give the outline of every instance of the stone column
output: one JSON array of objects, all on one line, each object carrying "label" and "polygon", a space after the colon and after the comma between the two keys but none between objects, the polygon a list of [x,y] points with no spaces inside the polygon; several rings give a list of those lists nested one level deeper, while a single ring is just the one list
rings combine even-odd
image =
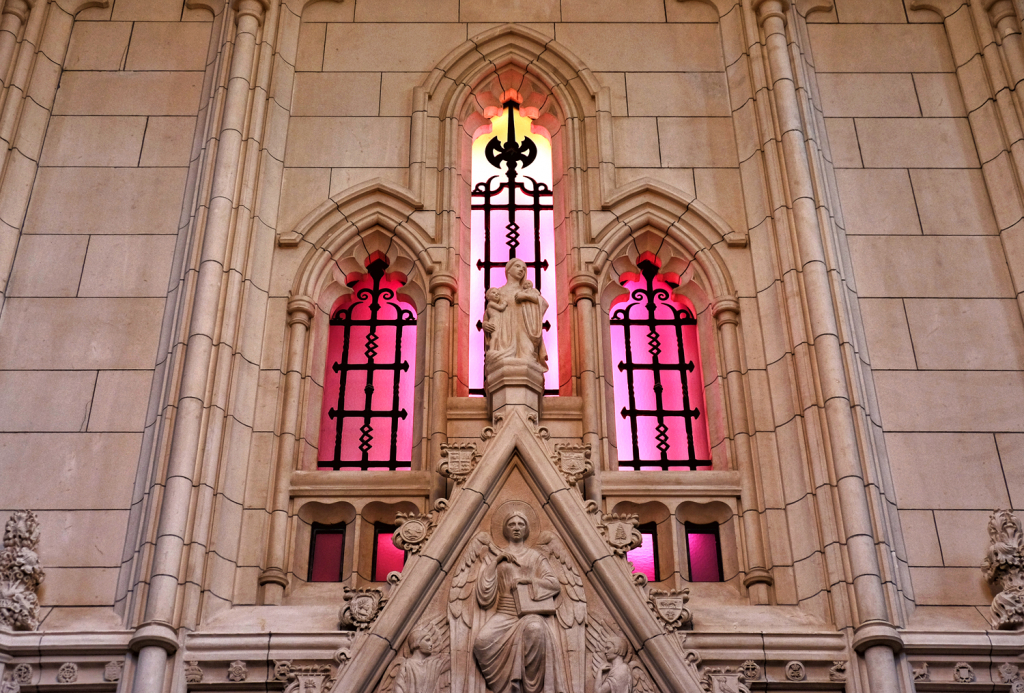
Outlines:
[{"label": "stone column", "polygon": [[790,0],[754,0],[754,10],[762,28],[774,98],[775,119],[781,136],[784,166],[789,185],[788,198],[794,226],[798,263],[801,268],[818,385],[828,434],[829,450],[834,471],[859,626],[854,630],[853,645],[865,658],[871,693],[897,693],[900,689],[894,654],[903,644],[890,619],[875,544],[874,530],[841,346],[823,238],[816,207],[816,198],[805,141],[806,137],[788,48],[787,27]]},{"label": "stone column", "polygon": [[209,211],[204,232],[174,425],[171,439],[164,492],[160,509],[144,621],[130,641],[130,648],[138,652],[138,662],[132,687],[133,693],[149,693],[163,690],[168,655],[177,649],[177,638],[174,617],[195,473],[201,445],[204,412],[225,270],[242,146],[242,133],[246,131],[250,83],[257,46],[257,36],[269,0],[232,0],[236,24],[233,50],[219,135],[219,146],[214,166]]},{"label": "stone column", "polygon": [[30,7],[27,0],[6,0],[0,18],[0,80],[7,86],[7,76],[10,71],[12,60],[17,42],[17,38],[22,26],[29,16]]},{"label": "stone column", "polygon": [[746,576],[743,581],[754,604],[769,604],[769,588],[774,582],[767,568],[757,489],[746,404],[747,400],[743,380],[738,336],[739,304],[735,298],[729,297],[717,300],[713,306],[713,313],[718,327],[725,368],[724,378],[728,395],[729,409],[737,466],[741,479],[741,495],[743,534],[746,553]]},{"label": "stone column", "polygon": [[584,444],[590,445],[592,454],[591,460],[594,465],[595,473],[584,481],[585,498],[600,503],[602,499],[601,480],[601,470],[600,407],[598,378],[599,348],[597,326],[597,303],[596,296],[598,285],[596,277],[589,273],[580,273],[571,278],[569,286],[576,314],[578,343],[580,393],[583,404],[582,428]]},{"label": "stone column", "polygon": [[441,445],[447,441],[447,404],[450,388],[452,312],[457,285],[454,275],[443,273],[431,276],[429,287],[433,312],[430,392],[429,441],[427,468],[434,472],[430,499],[431,503],[447,495],[447,485],[445,478],[435,472],[440,459]]},{"label": "stone column", "polygon": [[260,574],[259,583],[264,590],[263,604],[281,604],[288,582],[285,570],[286,554],[288,509],[290,498],[290,479],[295,460],[302,379],[302,368],[305,357],[308,333],[316,308],[314,302],[307,297],[293,297],[288,304],[288,326],[286,368],[282,405],[281,425],[276,460],[276,466],[271,497],[272,501],[266,569]]}]

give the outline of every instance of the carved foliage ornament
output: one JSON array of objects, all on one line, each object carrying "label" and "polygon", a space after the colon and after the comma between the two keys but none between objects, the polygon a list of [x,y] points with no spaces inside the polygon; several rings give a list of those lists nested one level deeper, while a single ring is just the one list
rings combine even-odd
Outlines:
[{"label": "carved foliage ornament", "polygon": [[243,682],[247,679],[248,673],[246,662],[240,660],[236,660],[231,662],[228,668],[227,677],[228,681],[235,682]]},{"label": "carved foliage ornament", "polygon": [[59,669],[56,676],[57,683],[62,684],[68,684],[75,683],[78,678],[78,666],[74,663],[64,663]]},{"label": "carved foliage ornament", "polygon": [[680,590],[651,590],[649,597],[649,606],[667,632],[673,632],[686,629],[692,624],[692,617],[690,611],[685,606],[689,599],[689,588]]},{"label": "carved foliage ornament", "polygon": [[36,551],[39,540],[38,519],[32,511],[15,511],[6,524],[2,549],[0,553],[0,630],[35,630],[38,626],[38,605],[37,590],[44,577]]},{"label": "carved foliage ornament", "polygon": [[594,471],[591,459],[591,444],[584,445],[573,443],[559,443],[554,446],[554,451],[552,458],[559,470],[565,478],[568,485],[572,486],[582,479],[591,475]]},{"label": "carved foliage ornament", "polygon": [[462,443],[445,443],[440,446],[442,459],[437,471],[443,476],[450,478],[457,485],[463,484],[475,468],[481,456],[477,449],[476,442],[464,442]]},{"label": "carved foliage ornament", "polygon": [[1007,630],[1021,628],[1024,624],[1024,533],[1019,519],[1010,510],[997,510],[992,513],[988,526],[990,541],[986,556],[982,564],[982,570],[987,580],[998,592],[993,599],[991,607],[991,622],[994,628]]},{"label": "carved foliage ornament", "polygon": [[789,661],[785,667],[785,674],[787,679],[791,681],[803,681],[806,677],[806,669],[802,662],[798,661]]},{"label": "carved foliage ornament", "polygon": [[344,602],[340,614],[340,621],[342,630],[365,630],[369,628],[386,604],[387,600],[381,590],[377,588],[369,588],[353,589],[346,586],[343,598]]},{"label": "carved foliage ornament", "polygon": [[418,554],[436,527],[448,505],[446,499],[438,499],[434,505],[434,509],[425,515],[420,513],[397,513],[396,518],[397,529],[392,536],[393,543],[397,548],[411,553]]}]

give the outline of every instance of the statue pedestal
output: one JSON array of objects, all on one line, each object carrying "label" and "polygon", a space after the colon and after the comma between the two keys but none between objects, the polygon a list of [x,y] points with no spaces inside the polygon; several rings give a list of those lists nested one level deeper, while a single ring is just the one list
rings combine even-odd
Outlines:
[{"label": "statue pedestal", "polygon": [[486,390],[491,418],[506,406],[524,406],[537,413],[539,419],[544,391],[544,368],[534,360],[506,358],[493,366],[488,363],[486,367]]}]

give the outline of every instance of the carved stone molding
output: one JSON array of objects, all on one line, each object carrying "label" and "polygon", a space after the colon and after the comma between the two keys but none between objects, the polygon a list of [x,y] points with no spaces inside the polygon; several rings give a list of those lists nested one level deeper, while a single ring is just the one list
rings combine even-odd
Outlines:
[{"label": "carved stone molding", "polygon": [[392,536],[392,541],[397,548],[414,554],[418,554],[436,527],[448,504],[445,499],[438,499],[434,505],[434,509],[427,514],[415,513],[397,513],[396,518],[397,529]]},{"label": "carved stone molding", "polygon": [[953,670],[953,680],[958,683],[972,683],[977,679],[974,671],[970,664],[966,662],[957,662]]},{"label": "carved stone molding", "polygon": [[692,627],[692,614],[685,606],[689,599],[689,588],[678,590],[651,590],[648,601],[652,611],[667,632],[674,632]]},{"label": "carved stone molding", "polygon": [[374,588],[353,589],[345,586],[344,601],[340,614],[340,622],[342,630],[367,630],[376,619],[387,602],[382,590]]},{"label": "carved stone molding", "polygon": [[995,510],[989,519],[988,530],[991,542],[982,565],[982,570],[986,579],[998,592],[993,599],[991,607],[991,623],[994,628],[1005,630],[1020,629],[1024,624],[1024,533],[1019,519],[1010,510]]},{"label": "carved stone molding", "polygon": [[793,681],[802,681],[806,679],[806,668],[802,662],[793,660],[787,663],[785,667],[785,675],[788,680]]},{"label": "carved stone molding", "polygon": [[248,672],[246,663],[241,660],[235,660],[229,664],[227,674],[228,681],[235,682],[244,682],[248,677]]},{"label": "carved stone molding", "polygon": [[594,469],[591,459],[591,444],[559,443],[554,446],[552,458],[568,485],[573,486],[583,479],[593,474]]},{"label": "carved stone molding", "polygon": [[741,670],[742,670],[746,681],[758,681],[761,677],[761,668],[759,664],[753,660],[745,660],[740,666]]},{"label": "carved stone molding", "polygon": [[76,682],[78,678],[78,666],[74,663],[64,663],[58,670],[56,677],[57,684],[71,684]]},{"label": "carved stone molding", "polygon": [[30,510],[13,512],[6,525],[3,540],[3,548],[0,552],[0,630],[35,630],[38,626],[38,603],[37,590],[44,577],[36,551],[39,540],[39,526],[37,516]]},{"label": "carved stone molding", "polygon": [[457,485],[463,484],[475,468],[481,456],[475,442],[462,442],[460,443],[442,443],[440,448],[443,459],[438,467],[438,471],[441,475],[451,479]]},{"label": "carved stone molding", "polygon": [[184,671],[186,683],[191,684],[195,684],[202,683],[204,677],[204,673],[198,662],[199,661],[192,661],[186,661]]}]

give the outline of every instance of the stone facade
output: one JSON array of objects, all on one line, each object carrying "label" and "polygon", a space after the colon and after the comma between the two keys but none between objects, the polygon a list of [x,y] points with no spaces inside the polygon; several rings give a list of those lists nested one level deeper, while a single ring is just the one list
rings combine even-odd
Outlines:
[{"label": "stone facade", "polygon": [[[471,594],[502,561],[556,585],[555,606],[516,612],[523,642],[552,645],[544,691],[566,693],[864,691],[1024,690],[1024,543],[1018,514],[1024,507],[1024,115],[1024,44],[1018,0],[2,0],[0,22],[0,521],[11,518],[0,559],[0,693],[66,690],[483,693],[495,609]],[[551,139],[554,249],[557,390],[542,397],[541,365],[488,362],[487,397],[469,396],[470,280],[472,138],[510,100]],[[403,278],[402,297],[416,312],[411,470],[319,471],[317,462],[331,309],[375,260]],[[711,462],[701,471],[621,471],[609,313],[644,261],[656,262],[695,309]],[[718,526],[722,582],[689,581],[686,523]],[[314,526],[346,524],[340,582],[308,581]],[[386,580],[373,573],[375,523],[393,524],[407,562]],[[639,578],[625,556],[656,525],[658,581]],[[530,530],[526,541],[504,536],[513,514]]]}]

